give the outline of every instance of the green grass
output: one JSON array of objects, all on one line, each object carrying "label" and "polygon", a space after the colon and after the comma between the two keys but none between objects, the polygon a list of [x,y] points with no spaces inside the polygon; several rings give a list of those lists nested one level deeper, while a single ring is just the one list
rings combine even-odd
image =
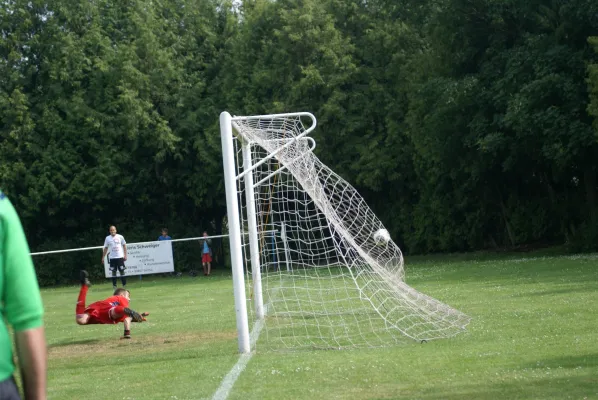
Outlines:
[{"label": "green grass", "polygon": [[[598,281],[598,255],[560,257],[546,256],[525,258],[521,255],[506,254],[499,257],[484,254],[473,257],[461,255],[407,258],[407,284],[464,312],[473,318],[467,334],[423,344],[411,342],[386,348],[281,352],[256,352],[232,389],[229,399],[586,399],[598,398],[598,346],[596,328]],[[46,329],[49,348],[49,396],[53,399],[193,399],[210,398],[238,359],[231,276],[223,275],[209,278],[168,279],[145,277],[142,281],[131,279],[132,309],[151,312],[149,324],[135,324],[132,341],[119,340],[123,326],[77,326],[74,322],[74,307],[78,291],[76,286],[43,290],[46,313]],[[93,285],[88,295],[88,303],[110,295],[110,285]]]}]

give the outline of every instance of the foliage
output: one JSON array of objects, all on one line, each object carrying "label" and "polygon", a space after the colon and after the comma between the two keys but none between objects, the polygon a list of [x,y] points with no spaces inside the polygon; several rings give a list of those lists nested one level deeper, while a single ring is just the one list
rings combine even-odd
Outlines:
[{"label": "foliage", "polygon": [[[403,249],[412,253],[511,247],[533,244],[567,243],[573,248],[596,249],[591,227],[598,224],[597,166],[598,142],[598,3],[590,0],[534,0],[528,3],[505,0],[388,1],[314,0],[253,0],[237,2],[213,0],[115,1],[15,0],[0,3],[0,185],[17,206],[34,251],[98,243],[112,223],[131,241],[145,239],[165,224],[178,237],[209,231],[220,234],[226,216],[217,115],[224,109],[238,115],[308,110],[318,117],[317,156],[357,187]],[[66,273],[52,274],[52,266],[42,266],[56,282],[66,282],[77,266],[66,259]]]}]

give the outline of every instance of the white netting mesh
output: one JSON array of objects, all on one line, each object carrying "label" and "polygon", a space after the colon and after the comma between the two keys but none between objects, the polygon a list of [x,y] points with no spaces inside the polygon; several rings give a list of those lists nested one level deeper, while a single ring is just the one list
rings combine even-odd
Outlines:
[{"label": "white netting mesh", "polygon": [[[382,224],[353,187],[321,162],[310,150],[314,141],[305,137],[292,141],[306,129],[300,116],[287,117],[234,119],[237,175],[245,172],[241,144],[249,143],[251,147],[255,201],[265,316],[262,335],[257,345],[261,348],[295,348],[306,347],[335,348],[353,346],[384,346],[407,339],[426,340],[449,337],[463,331],[469,320],[466,315],[408,286],[404,281],[403,257],[399,248],[390,239]],[[237,182],[245,266],[250,271],[251,267],[244,179],[240,178]],[[276,151],[276,156],[261,164],[256,165]],[[248,293],[252,293],[252,282],[248,279]],[[248,310],[253,310],[253,305],[248,303]]]}]

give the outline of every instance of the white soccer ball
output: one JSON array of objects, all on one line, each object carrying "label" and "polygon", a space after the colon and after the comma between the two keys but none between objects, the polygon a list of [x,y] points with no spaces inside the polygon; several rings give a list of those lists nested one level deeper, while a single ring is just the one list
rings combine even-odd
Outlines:
[{"label": "white soccer ball", "polygon": [[389,232],[385,229],[379,229],[374,233],[373,238],[376,245],[381,246],[387,245],[390,240],[390,236]]}]

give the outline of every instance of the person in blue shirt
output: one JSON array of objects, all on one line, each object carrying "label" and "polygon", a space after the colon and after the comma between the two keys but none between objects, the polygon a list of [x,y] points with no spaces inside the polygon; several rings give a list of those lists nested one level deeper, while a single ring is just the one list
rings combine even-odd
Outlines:
[{"label": "person in blue shirt", "polygon": [[[157,240],[159,241],[163,241],[172,240],[172,239],[168,234],[168,230],[165,226],[161,231],[161,235],[159,236]],[[173,257],[174,259],[174,249],[172,249]],[[174,272],[173,272],[169,274],[174,274]]]},{"label": "person in blue shirt", "polygon": [[203,268],[204,276],[209,276],[211,273],[212,251],[210,247],[211,243],[211,239],[208,238],[208,234],[204,230],[202,239],[200,239],[200,244],[202,248],[202,264]]},{"label": "person in blue shirt", "polygon": [[168,235],[168,229],[163,227],[161,232],[162,232],[161,236],[158,237],[158,241],[168,240],[172,240],[173,239],[169,236]]}]

